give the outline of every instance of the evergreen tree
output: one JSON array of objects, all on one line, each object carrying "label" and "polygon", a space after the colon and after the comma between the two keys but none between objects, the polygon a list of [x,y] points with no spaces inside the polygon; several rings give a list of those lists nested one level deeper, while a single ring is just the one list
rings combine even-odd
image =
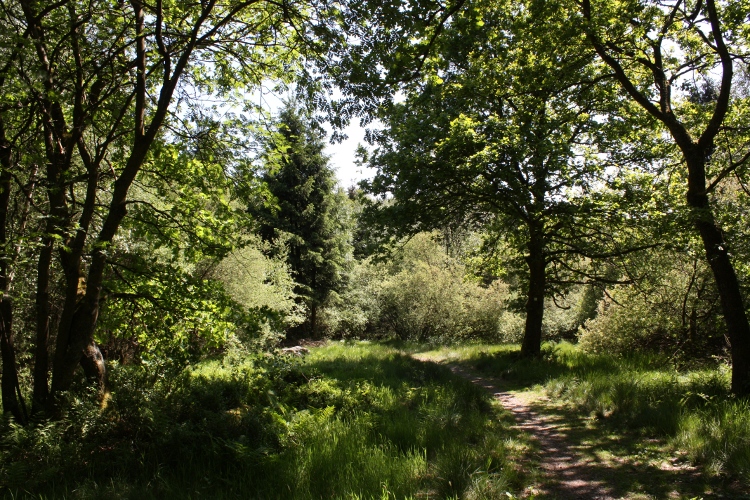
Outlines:
[{"label": "evergreen tree", "polygon": [[250,209],[260,221],[260,234],[265,241],[286,242],[287,261],[297,285],[296,292],[307,308],[307,320],[291,334],[318,336],[320,332],[318,314],[320,307],[324,305],[332,292],[338,291],[344,283],[344,269],[350,249],[346,228],[345,194],[336,191],[335,175],[324,153],[324,134],[314,122],[293,104],[287,104],[280,114],[276,128],[265,149],[263,178],[268,190],[263,205]]}]

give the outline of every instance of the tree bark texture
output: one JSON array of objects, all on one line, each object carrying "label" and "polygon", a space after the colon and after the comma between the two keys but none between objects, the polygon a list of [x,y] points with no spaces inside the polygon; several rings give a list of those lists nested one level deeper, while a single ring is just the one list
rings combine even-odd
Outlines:
[{"label": "tree bark texture", "polygon": [[542,328],[546,282],[546,262],[544,252],[544,244],[542,236],[532,229],[528,248],[530,253],[526,258],[529,271],[529,284],[527,294],[527,300],[525,305],[526,317],[521,353],[525,357],[531,357],[541,355]]},{"label": "tree bark texture", "polygon": [[0,261],[0,356],[2,362],[2,378],[0,382],[0,387],[3,410],[12,414],[17,421],[22,423],[26,421],[27,417],[18,378],[13,329],[13,310],[10,289],[11,280],[10,275],[11,257],[9,250],[8,233],[10,196],[11,188],[11,174],[10,170],[12,166],[11,147],[6,139],[4,123],[0,118],[0,185],[0,250],[2,254]]},{"label": "tree bark texture", "polygon": [[712,271],[717,287],[723,314],[727,327],[732,363],[732,374],[731,389],[734,394],[742,396],[750,396],[750,327],[745,310],[739,281],[729,255],[728,245],[720,228],[713,215],[705,186],[705,151],[698,146],[684,153],[689,172],[687,202],[692,211],[693,223],[700,234],[707,260]]}]

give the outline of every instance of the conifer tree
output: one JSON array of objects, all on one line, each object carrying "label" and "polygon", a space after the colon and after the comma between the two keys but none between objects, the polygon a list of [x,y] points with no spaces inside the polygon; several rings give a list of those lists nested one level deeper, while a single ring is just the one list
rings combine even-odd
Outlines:
[{"label": "conifer tree", "polygon": [[346,196],[336,190],[335,174],[323,152],[325,145],[323,131],[302,111],[293,104],[287,104],[280,114],[276,128],[266,147],[264,157],[265,162],[263,179],[268,189],[264,205],[250,209],[260,221],[260,234],[265,241],[287,241],[287,261],[297,285],[296,292],[307,307],[307,320],[292,332],[293,336],[319,336],[319,309],[325,304],[331,293],[339,290],[344,282],[346,258],[350,251],[343,211]]}]

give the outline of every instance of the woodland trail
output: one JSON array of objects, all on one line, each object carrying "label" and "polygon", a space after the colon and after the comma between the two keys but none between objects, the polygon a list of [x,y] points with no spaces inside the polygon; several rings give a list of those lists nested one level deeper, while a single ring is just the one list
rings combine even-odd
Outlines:
[{"label": "woodland trail", "polygon": [[[663,454],[656,451],[661,445],[658,441],[612,434],[592,428],[589,418],[584,418],[569,409],[551,402],[537,393],[508,391],[502,380],[483,376],[464,366],[451,362],[446,364],[455,374],[469,380],[490,392],[515,419],[517,429],[529,435],[538,447],[538,452],[528,460],[538,469],[538,483],[527,489],[525,497],[537,499],[590,499],[605,500],[624,499],[637,500],[671,498],[687,499],[734,498],[714,492],[703,483],[697,470],[677,457],[666,461]],[[436,362],[432,357],[416,354],[414,358],[424,362]]]}]

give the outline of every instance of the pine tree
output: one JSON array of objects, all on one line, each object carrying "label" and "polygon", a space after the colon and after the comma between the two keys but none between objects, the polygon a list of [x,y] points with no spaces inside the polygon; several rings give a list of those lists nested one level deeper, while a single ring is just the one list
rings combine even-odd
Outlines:
[{"label": "pine tree", "polygon": [[268,190],[264,205],[251,210],[260,221],[260,234],[265,241],[287,241],[287,261],[297,285],[296,292],[307,307],[307,320],[290,334],[294,336],[306,335],[319,337],[319,309],[325,304],[331,293],[339,290],[344,285],[346,259],[350,252],[344,212],[345,195],[336,191],[335,174],[323,152],[325,145],[323,131],[305,114],[293,104],[288,104],[280,113],[276,128],[266,147],[263,179]]}]

